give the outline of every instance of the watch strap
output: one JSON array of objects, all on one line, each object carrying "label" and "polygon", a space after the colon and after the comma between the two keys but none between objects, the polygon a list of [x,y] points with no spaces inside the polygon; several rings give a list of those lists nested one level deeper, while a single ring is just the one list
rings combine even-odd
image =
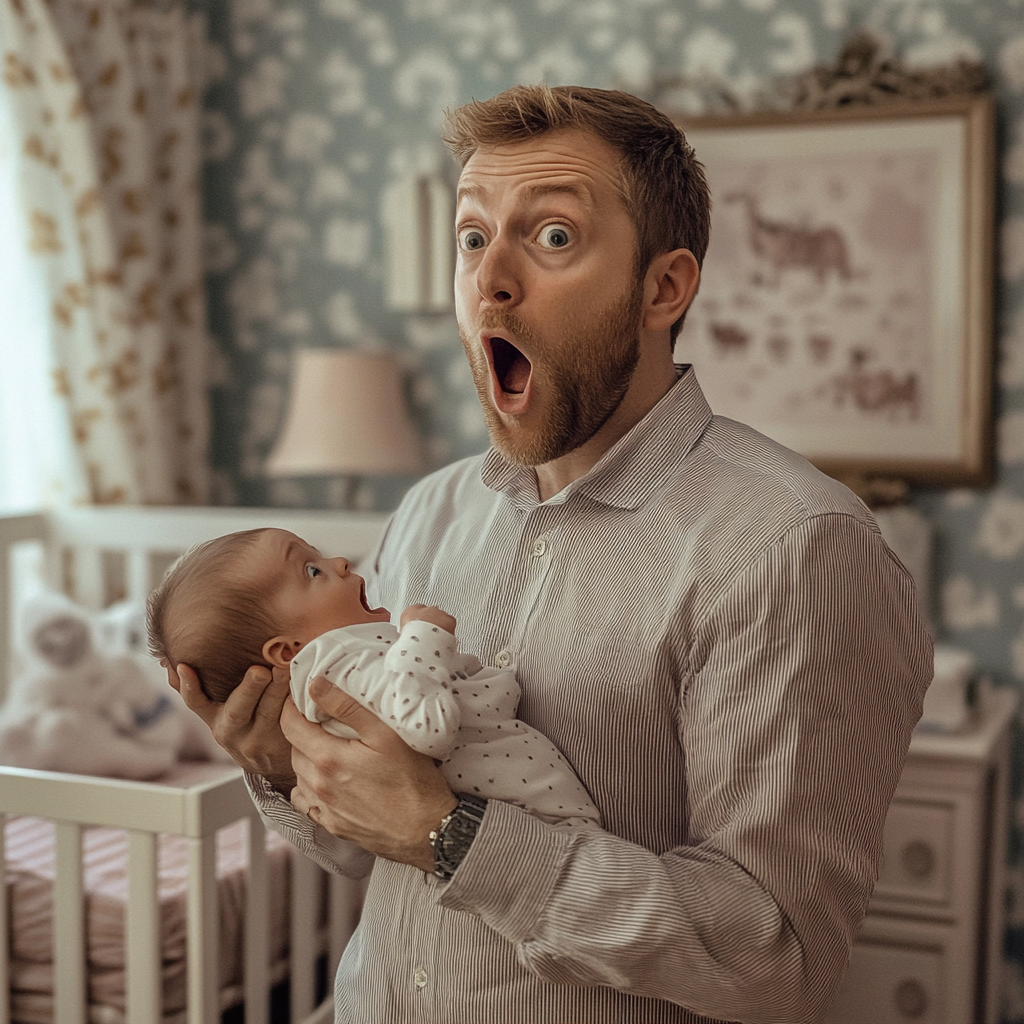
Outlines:
[{"label": "watch strap", "polygon": [[434,855],[434,874],[443,880],[450,880],[467,853],[480,827],[487,807],[487,799],[469,794],[456,794],[459,803],[428,835]]}]

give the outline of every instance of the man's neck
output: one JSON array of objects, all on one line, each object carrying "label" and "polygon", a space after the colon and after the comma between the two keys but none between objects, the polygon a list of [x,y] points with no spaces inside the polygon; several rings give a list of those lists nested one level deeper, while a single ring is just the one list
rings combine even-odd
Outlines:
[{"label": "man's neck", "polygon": [[612,415],[587,442],[566,455],[535,468],[540,501],[545,501],[559,493],[570,484],[588,473],[607,452],[660,401],[676,382],[677,378],[674,363],[670,359],[642,372],[639,367],[625,396]]}]

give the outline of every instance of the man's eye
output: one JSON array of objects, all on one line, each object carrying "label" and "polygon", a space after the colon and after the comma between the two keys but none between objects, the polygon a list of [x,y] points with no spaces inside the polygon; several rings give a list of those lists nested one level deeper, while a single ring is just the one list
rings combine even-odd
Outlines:
[{"label": "man's eye", "polygon": [[479,229],[471,228],[462,230],[458,234],[459,247],[467,251],[472,251],[480,249],[485,245],[486,241],[485,237]]},{"label": "man's eye", "polygon": [[322,574],[322,571],[319,567],[312,563],[308,563],[305,567],[306,574],[311,579]]},{"label": "man's eye", "polygon": [[540,244],[548,248],[558,249],[564,247],[569,244],[570,238],[569,231],[564,225],[553,224],[544,227],[541,231],[539,237]]}]

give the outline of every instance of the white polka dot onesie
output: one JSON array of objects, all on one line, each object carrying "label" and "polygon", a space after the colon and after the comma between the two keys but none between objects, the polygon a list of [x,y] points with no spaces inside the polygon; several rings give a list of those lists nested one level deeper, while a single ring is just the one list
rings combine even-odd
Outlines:
[{"label": "white polka dot onesie", "polygon": [[599,824],[599,813],[574,773],[549,738],[515,718],[520,692],[513,670],[483,667],[475,657],[459,652],[456,637],[431,623],[416,620],[399,631],[388,623],[363,623],[327,632],[303,647],[291,662],[291,692],[296,705],[310,721],[320,721],[330,733],[348,738],[357,736],[350,728],[324,715],[308,694],[310,681],[324,675],[393,728],[409,746],[442,762],[441,769],[454,792],[472,793],[517,804],[549,822],[583,818]]}]

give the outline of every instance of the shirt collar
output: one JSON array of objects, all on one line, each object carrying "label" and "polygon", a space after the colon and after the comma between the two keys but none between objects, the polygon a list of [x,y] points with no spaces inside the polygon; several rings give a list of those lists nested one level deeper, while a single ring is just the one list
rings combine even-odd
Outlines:
[{"label": "shirt collar", "polygon": [[[677,364],[678,381],[647,414],[602,456],[592,469],[545,503],[551,505],[564,503],[578,493],[603,504],[626,509],[638,508],[667,475],[687,456],[710,422],[712,414],[691,366]],[[516,506],[532,507],[538,503],[539,494],[534,469],[510,462],[493,446],[486,454],[481,473],[482,482],[492,490],[505,493]]]}]

